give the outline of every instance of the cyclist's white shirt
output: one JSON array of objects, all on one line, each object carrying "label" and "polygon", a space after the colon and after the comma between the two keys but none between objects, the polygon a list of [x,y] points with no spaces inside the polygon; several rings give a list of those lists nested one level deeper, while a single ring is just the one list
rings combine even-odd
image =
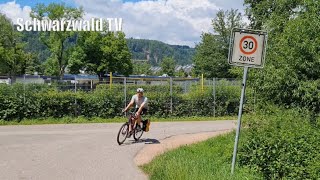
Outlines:
[{"label": "cyclist's white shirt", "polygon": [[145,103],[144,107],[142,107],[147,109],[148,107],[148,101],[147,97],[143,96],[139,99],[137,94],[132,96],[131,102],[134,102],[135,104],[135,108],[140,108],[141,104],[144,103]]}]

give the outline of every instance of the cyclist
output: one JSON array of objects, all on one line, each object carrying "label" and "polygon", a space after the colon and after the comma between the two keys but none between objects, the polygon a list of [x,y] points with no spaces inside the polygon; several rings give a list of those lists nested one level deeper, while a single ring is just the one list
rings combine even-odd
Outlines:
[{"label": "cyclist", "polygon": [[[133,95],[130,102],[127,106],[123,111],[124,112],[125,112],[131,107],[135,104],[135,111],[136,121],[139,125],[141,122],[141,115],[145,115],[147,113],[148,107],[148,101],[147,97],[143,96],[144,90],[142,88],[138,88],[135,95]],[[132,128],[131,130],[131,126],[129,126],[129,131],[131,135]],[[134,124],[135,126],[135,123]]]}]

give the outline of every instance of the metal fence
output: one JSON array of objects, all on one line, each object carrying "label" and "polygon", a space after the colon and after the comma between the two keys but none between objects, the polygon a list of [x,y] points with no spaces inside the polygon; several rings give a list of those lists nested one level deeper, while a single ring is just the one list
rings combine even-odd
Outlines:
[{"label": "metal fence", "polygon": [[[213,116],[216,116],[217,95],[226,87],[233,87],[235,93],[240,93],[241,89],[241,80],[226,78],[214,78],[210,79],[200,78],[184,78],[162,77],[113,77],[105,79],[101,81],[97,79],[89,79],[77,78],[65,80],[55,80],[51,78],[45,79],[39,76],[35,77],[22,76],[16,79],[15,83],[23,84],[23,92],[27,91],[26,86],[33,84],[42,84],[49,87],[54,87],[61,91],[66,91],[79,92],[77,91],[91,92],[95,91],[99,85],[104,85],[105,91],[114,91],[113,87],[118,86],[116,93],[123,94],[123,107],[125,107],[130,100],[132,95],[133,95],[136,87],[139,86],[156,86],[158,87],[155,91],[168,94],[170,97],[170,102],[167,102],[167,107],[170,111],[170,113],[173,113],[174,106],[173,99],[173,94],[176,93],[183,94],[187,95],[196,91],[199,92],[206,92],[211,91],[213,98]],[[254,107],[256,102],[255,95],[255,91],[250,91],[246,93],[246,97],[249,103]],[[178,92],[174,92],[177,87],[180,89]],[[146,96],[148,96],[148,92],[145,92]],[[75,106],[77,103],[76,98],[75,100]],[[26,93],[24,93],[24,100]],[[240,99],[240,95],[239,95],[238,99]]]}]

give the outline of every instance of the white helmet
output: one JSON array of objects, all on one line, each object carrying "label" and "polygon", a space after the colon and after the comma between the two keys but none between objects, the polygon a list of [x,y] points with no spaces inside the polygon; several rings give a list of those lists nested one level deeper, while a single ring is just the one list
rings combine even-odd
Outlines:
[{"label": "white helmet", "polygon": [[137,93],[142,92],[143,94],[144,90],[142,88],[138,88],[137,91]]}]

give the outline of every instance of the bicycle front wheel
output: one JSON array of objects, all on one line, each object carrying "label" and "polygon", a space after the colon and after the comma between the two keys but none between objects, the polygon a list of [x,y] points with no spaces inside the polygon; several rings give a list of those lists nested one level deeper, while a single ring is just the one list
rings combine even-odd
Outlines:
[{"label": "bicycle front wheel", "polygon": [[133,136],[136,141],[138,141],[141,137],[143,133],[143,131],[141,125],[136,125],[136,129],[135,127]]},{"label": "bicycle front wheel", "polygon": [[123,124],[120,129],[117,136],[117,141],[119,145],[123,144],[127,137],[129,132],[129,125],[127,122]]}]

